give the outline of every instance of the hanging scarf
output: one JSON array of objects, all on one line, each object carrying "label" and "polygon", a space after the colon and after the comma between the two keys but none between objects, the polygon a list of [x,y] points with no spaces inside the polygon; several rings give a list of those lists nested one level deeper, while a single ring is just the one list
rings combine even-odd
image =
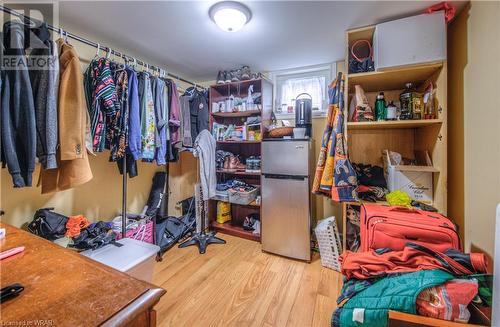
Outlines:
[{"label": "hanging scarf", "polygon": [[355,191],[357,184],[356,174],[348,158],[347,145],[344,134],[344,93],[345,79],[343,74],[339,73],[337,79],[333,81],[329,87],[329,104],[328,113],[315,175],[312,191],[315,194],[320,194],[327,195],[337,202],[354,201],[358,198]]}]

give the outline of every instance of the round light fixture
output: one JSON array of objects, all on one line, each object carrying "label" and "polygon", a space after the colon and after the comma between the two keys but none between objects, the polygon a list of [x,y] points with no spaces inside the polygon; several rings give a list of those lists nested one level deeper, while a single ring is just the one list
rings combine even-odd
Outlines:
[{"label": "round light fixture", "polygon": [[251,13],[250,9],[241,3],[233,1],[223,1],[215,4],[210,7],[209,12],[209,16],[215,23],[218,26],[223,30],[229,32],[235,32],[241,29],[244,25],[250,21],[251,17]]}]

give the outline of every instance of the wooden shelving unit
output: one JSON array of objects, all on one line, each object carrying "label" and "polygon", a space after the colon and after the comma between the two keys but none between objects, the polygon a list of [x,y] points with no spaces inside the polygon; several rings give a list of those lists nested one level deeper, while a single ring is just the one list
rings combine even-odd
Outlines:
[{"label": "wooden shelving unit", "polygon": [[260,141],[217,141],[217,143],[222,144],[259,144],[262,142]]},{"label": "wooden shelving unit", "polygon": [[261,172],[252,172],[242,171],[238,171],[223,169],[217,169],[217,173],[223,174],[238,175],[258,176],[262,175],[261,174]]},{"label": "wooden shelving unit", "polygon": [[[209,103],[211,115],[210,116],[210,128],[214,122],[228,125],[229,124],[241,125],[249,117],[261,116],[260,130],[262,136],[271,122],[273,91],[272,83],[266,79],[259,79],[253,80],[214,85],[210,87],[209,94],[210,99]],[[260,241],[260,235],[256,235],[251,232],[243,229],[243,222],[246,216],[252,213],[259,213],[261,221],[266,218],[261,216],[261,208],[255,201],[247,205],[231,204],[231,214],[232,220],[222,224],[216,223],[217,207],[217,201],[224,201],[224,199],[213,198],[209,201],[208,212],[211,228],[216,231],[223,233],[256,241]],[[212,113],[212,104],[216,102],[222,101],[232,95],[242,97],[247,97],[247,91],[250,85],[253,85],[254,92],[261,92],[261,104],[262,110],[257,110],[234,112],[222,112]],[[240,156],[242,163],[245,163],[245,159],[251,156],[261,155],[261,141],[232,141],[228,140],[222,141],[217,141],[217,149],[228,151]],[[261,186],[261,172],[252,172],[218,169],[217,172],[219,182],[229,179],[236,178],[244,181],[249,184]]]},{"label": "wooden shelving unit", "polygon": [[[352,162],[383,166],[382,155],[382,150],[386,149],[398,152],[408,158],[414,158],[416,151],[427,151],[432,159],[433,167],[421,167],[422,171],[433,172],[433,185],[434,193],[432,205],[445,215],[447,211],[447,101],[447,63],[445,61],[395,67],[380,71],[346,74],[345,108],[347,112],[354,92],[354,85],[361,85],[373,109],[377,93],[383,91],[387,101],[395,100],[399,101],[399,97],[408,82],[413,83],[419,92],[423,92],[430,81],[438,87],[436,96],[439,102],[439,108],[436,119],[362,122],[348,122],[346,113],[345,131],[348,142],[349,155]],[[348,67],[349,49],[354,42],[361,39],[372,40],[375,26],[370,26],[346,31],[346,48],[345,67]],[[344,226],[343,231],[345,237],[345,216],[347,206],[357,203],[343,203]],[[399,166],[401,171],[405,171],[405,166]],[[363,202],[357,202],[358,207]],[[382,205],[387,202],[377,202]]]},{"label": "wooden shelving unit", "polygon": [[212,221],[211,224],[211,228],[216,231],[230,235],[239,237],[252,240],[255,241],[260,242],[260,235],[253,234],[253,232],[245,230],[242,227],[234,225],[229,222],[227,222],[223,224],[217,223],[216,221]]},{"label": "wooden shelving unit", "polygon": [[357,130],[380,129],[391,129],[412,128],[416,128],[425,127],[429,126],[442,124],[442,119],[425,119],[423,120],[407,120],[385,121],[363,122],[348,122],[346,127],[350,130]]},{"label": "wooden shelving unit", "polygon": [[353,87],[355,85],[362,85],[365,92],[374,92],[384,90],[397,90],[404,89],[407,82],[411,82],[418,85],[426,81],[428,78],[441,70],[443,66],[442,61],[437,63],[405,66],[406,67],[398,67],[380,71],[367,72],[363,73],[348,74],[349,81],[349,85]]},{"label": "wooden shelving unit", "polygon": [[260,115],[262,111],[258,110],[247,110],[249,111],[231,112],[222,112],[212,113],[213,116],[218,117],[248,117],[254,115]]}]

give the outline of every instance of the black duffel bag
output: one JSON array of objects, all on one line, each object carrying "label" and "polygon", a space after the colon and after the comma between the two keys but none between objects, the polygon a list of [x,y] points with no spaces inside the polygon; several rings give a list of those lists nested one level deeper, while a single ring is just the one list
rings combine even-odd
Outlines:
[{"label": "black duffel bag", "polygon": [[49,240],[53,240],[64,237],[66,230],[66,224],[68,220],[68,217],[58,213],[53,212],[54,208],[43,208],[36,211],[34,215],[33,221],[29,223],[28,228],[31,233]]}]

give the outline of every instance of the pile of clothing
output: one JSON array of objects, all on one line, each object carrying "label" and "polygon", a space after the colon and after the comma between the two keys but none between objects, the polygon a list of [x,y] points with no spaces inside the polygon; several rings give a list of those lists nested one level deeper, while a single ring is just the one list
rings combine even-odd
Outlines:
[{"label": "pile of clothing", "polygon": [[402,250],[396,251],[386,248],[356,253],[348,251],[340,256],[344,278],[344,284],[340,296],[337,301],[338,307],[332,316],[332,326],[386,326],[388,322],[388,311],[392,310],[467,323],[470,317],[467,307],[471,301],[477,303],[491,306],[491,275],[486,275],[486,258],[484,254],[476,253],[467,254],[455,249],[450,249],[442,253],[425,246],[409,242]]},{"label": "pile of clothing", "polygon": [[29,231],[34,234],[48,240],[57,242],[63,246],[74,248],[80,250],[95,249],[114,242],[116,237],[112,230],[112,223],[100,221],[92,224],[87,218],[82,215],[70,216],[66,216],[53,211],[54,208],[43,208],[36,211],[33,219],[27,226]]},{"label": "pile of clothing", "polygon": [[[2,48],[3,55],[15,58],[16,66],[1,71],[0,79],[1,97],[1,161],[7,167],[12,177],[14,187],[27,187],[32,185],[32,176],[37,159],[41,164],[40,182],[42,194],[69,189],[83,184],[94,178],[89,163],[88,155],[110,150],[109,160],[117,163],[122,174],[122,159],[127,158],[127,171],[130,177],[138,175],[136,161],[156,162],[159,166],[179,159],[178,152],[182,147],[191,147],[200,131],[208,128],[208,94],[191,87],[179,98],[176,84],[171,80],[147,71],[138,72],[133,64],[122,64],[96,55],[83,75],[79,56],[73,46],[64,39],[52,41],[46,23],[26,24],[19,21],[8,21],[3,25]],[[44,56],[48,60],[34,60]],[[37,38],[29,38],[33,33]]]},{"label": "pile of clothing", "polygon": [[374,202],[381,201],[385,201],[385,197],[388,192],[386,180],[384,174],[384,170],[382,167],[374,165],[358,163],[353,163],[352,165],[356,173],[357,178],[358,182],[357,192],[358,198],[367,201]]}]

